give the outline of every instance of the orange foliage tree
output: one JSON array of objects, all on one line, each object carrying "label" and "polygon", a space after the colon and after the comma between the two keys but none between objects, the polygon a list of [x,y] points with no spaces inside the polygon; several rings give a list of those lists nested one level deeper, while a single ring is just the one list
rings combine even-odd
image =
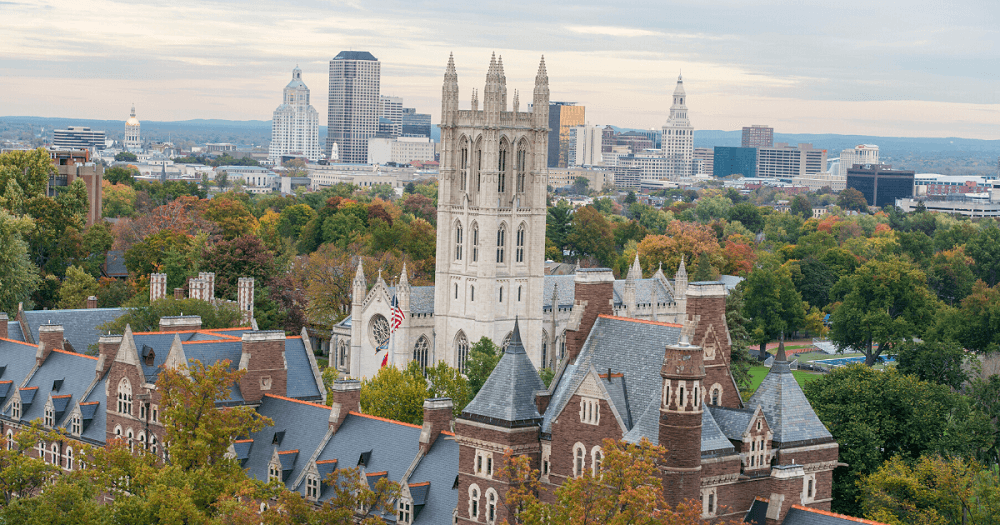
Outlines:
[{"label": "orange foliage tree", "polygon": [[710,226],[676,220],[669,224],[664,235],[649,235],[639,243],[638,250],[641,264],[645,272],[652,272],[661,262],[665,268],[671,271],[676,270],[683,255],[689,266],[702,252],[708,252],[710,264],[717,268],[723,268],[727,266],[722,254],[722,249],[717,240],[715,232]]}]

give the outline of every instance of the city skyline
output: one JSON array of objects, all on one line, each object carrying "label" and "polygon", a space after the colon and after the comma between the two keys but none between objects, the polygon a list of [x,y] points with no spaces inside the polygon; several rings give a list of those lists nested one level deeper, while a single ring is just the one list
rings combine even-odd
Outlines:
[{"label": "city skyline", "polygon": [[[664,125],[676,76],[682,70],[689,93],[698,93],[690,110],[698,115],[697,129],[735,130],[764,121],[782,133],[826,133],[995,139],[1000,107],[995,75],[987,67],[1000,40],[995,30],[999,10],[985,2],[841,2],[836,7],[772,1],[748,11],[724,0],[688,5],[671,2],[648,8],[622,8],[586,1],[554,5],[512,4],[503,11],[454,3],[423,5],[261,1],[245,13],[230,3],[114,4],[105,0],[54,1],[45,4],[0,2],[0,12],[7,22],[0,29],[6,49],[0,60],[0,115],[110,119],[126,113],[132,101],[142,109],[143,120],[164,121],[204,118],[266,120],[280,99],[273,86],[284,84],[289,67],[299,64],[305,78],[326,78],[330,59],[342,50],[368,50],[382,61],[382,94],[401,97],[437,122],[440,117],[440,83],[450,51],[455,54],[463,107],[467,107],[472,88],[482,89],[486,72],[479,57],[495,51],[513,73],[507,80],[512,89],[530,90],[532,78],[522,72],[545,54],[554,100],[571,100],[587,107],[588,123],[648,129]],[[322,101],[315,107],[321,115],[328,109]],[[315,101],[327,98],[320,88]]]}]

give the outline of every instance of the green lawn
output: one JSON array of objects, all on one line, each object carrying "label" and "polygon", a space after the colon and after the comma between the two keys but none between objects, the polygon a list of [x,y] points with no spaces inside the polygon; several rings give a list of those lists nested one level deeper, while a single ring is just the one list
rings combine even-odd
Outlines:
[{"label": "green lawn", "polygon": [[[752,379],[751,386],[751,392],[756,391],[762,381],[769,371],[769,368],[762,366],[755,366],[750,368],[750,374]],[[806,382],[820,378],[823,374],[796,370],[791,372],[799,384],[802,388]]]}]

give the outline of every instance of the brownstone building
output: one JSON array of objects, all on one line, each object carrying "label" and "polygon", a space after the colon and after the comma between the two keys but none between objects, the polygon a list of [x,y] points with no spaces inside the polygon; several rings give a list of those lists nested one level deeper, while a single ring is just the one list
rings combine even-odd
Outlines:
[{"label": "brownstone building", "polygon": [[725,289],[722,283],[706,282],[689,284],[686,323],[674,324],[612,316],[613,276],[608,269],[581,269],[576,273],[573,330],[567,338],[568,357],[547,390],[523,350],[518,329],[500,362],[479,393],[455,422],[455,438],[459,445],[457,522],[462,523],[499,523],[507,517],[501,502],[506,487],[496,478],[505,451],[527,455],[539,473],[543,492],[549,494],[567,479],[600,469],[602,441],[606,438],[636,442],[646,439],[669,450],[660,467],[666,500],[673,505],[685,500],[700,500],[705,519],[743,519],[755,504],[760,523],[807,523],[793,516],[815,517],[830,509],[833,470],[838,464],[838,445],[813,411],[791,373],[782,348],[770,372],[752,398],[744,404],[729,370],[730,338],[725,319]]}]

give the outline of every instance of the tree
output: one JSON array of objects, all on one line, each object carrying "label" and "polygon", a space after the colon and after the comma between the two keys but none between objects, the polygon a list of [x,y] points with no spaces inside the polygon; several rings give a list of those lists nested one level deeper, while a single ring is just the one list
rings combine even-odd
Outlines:
[{"label": "tree", "polygon": [[874,472],[886,461],[898,455],[910,461],[926,453],[974,457],[989,449],[992,445],[988,418],[973,408],[971,400],[945,386],[924,382],[914,376],[903,374],[892,368],[879,371],[859,364],[838,369],[806,384],[804,390],[812,407],[840,445],[840,460],[849,466],[834,469],[833,498],[833,511],[856,516],[861,514],[858,481],[860,477]]},{"label": "tree", "polygon": [[34,197],[43,196],[50,177],[55,176],[57,171],[45,149],[40,148],[30,151],[15,150],[0,154],[0,207],[6,208],[17,215],[22,212],[21,206],[25,201]]},{"label": "tree", "polygon": [[216,273],[215,283],[217,294],[222,297],[235,300],[238,287],[238,280],[242,277],[250,277],[255,279],[255,287],[267,287],[274,278],[282,274],[284,269],[279,266],[280,262],[257,236],[242,236],[234,239],[220,241],[211,246],[204,254],[204,267],[209,268]]},{"label": "tree", "polygon": [[29,258],[28,245],[21,235],[31,230],[34,226],[29,217],[15,218],[5,210],[0,209],[0,312],[16,313],[19,303],[29,302],[29,297],[37,290],[40,283],[39,270]]},{"label": "tree", "polygon": [[124,151],[115,155],[114,159],[118,162],[136,162],[139,158],[133,153]]},{"label": "tree", "polygon": [[924,342],[920,343],[909,341],[899,346],[897,357],[897,370],[905,374],[911,374],[925,381],[948,386],[956,391],[970,378],[964,367],[972,359],[959,344],[950,341],[944,342]]},{"label": "tree", "polygon": [[305,204],[296,204],[285,208],[281,212],[278,224],[278,232],[281,236],[297,239],[305,226],[318,215],[312,208]]},{"label": "tree", "polygon": [[748,202],[744,202],[739,204],[734,205],[730,208],[728,217],[730,221],[738,221],[751,232],[755,233],[764,229],[764,219],[758,207]]},{"label": "tree", "polygon": [[808,198],[803,195],[797,195],[791,200],[790,207],[790,212],[803,218],[808,219],[813,217],[812,206]]},{"label": "tree", "polygon": [[102,216],[111,218],[122,217],[131,217],[135,212],[135,206],[137,199],[137,194],[133,187],[123,184],[113,184],[106,180],[102,182]]},{"label": "tree", "polygon": [[472,397],[478,393],[502,357],[503,351],[490,338],[483,336],[480,340],[473,344],[470,350],[466,366],[466,375],[468,379]]},{"label": "tree", "polygon": [[872,366],[883,352],[890,351],[905,341],[920,335],[933,318],[936,305],[927,288],[924,274],[910,263],[893,256],[884,259],[870,261],[862,266],[851,276],[840,279],[831,291],[832,295],[842,299],[842,303],[834,311],[831,317],[831,339],[839,348],[850,348],[866,355],[865,365]]},{"label": "tree", "polygon": [[109,168],[104,171],[103,179],[113,185],[122,184],[132,186],[135,182],[134,175],[138,172],[132,167],[114,166]]},{"label": "tree", "polygon": [[43,459],[30,457],[28,453],[42,440],[60,439],[58,435],[43,430],[36,420],[9,439],[6,435],[0,436],[0,486],[0,493],[3,497],[2,505],[6,506],[19,499],[28,497],[38,492],[60,470],[58,466],[46,463]]},{"label": "tree", "polygon": [[428,397],[427,382],[418,361],[411,361],[404,371],[393,365],[383,366],[374,377],[362,381],[360,396],[360,406],[364,413],[407,423],[420,425],[423,421],[423,401]]},{"label": "tree", "polygon": [[694,209],[694,214],[699,222],[706,223],[722,218],[729,217],[730,210],[732,203],[729,199],[722,196],[714,196],[712,197],[703,197],[698,200]]},{"label": "tree", "polygon": [[931,525],[986,525],[1000,522],[1000,506],[995,505],[1000,497],[1000,478],[995,470],[987,470],[976,462],[960,458],[943,458],[937,455],[923,456],[912,466],[900,457],[893,457],[876,471],[860,480],[861,492],[861,507],[866,518],[893,525],[903,525],[915,523]]},{"label": "tree", "polygon": [[943,301],[952,305],[957,304],[970,294],[974,283],[976,279],[971,268],[974,262],[971,258],[966,255],[962,246],[951,250],[942,251],[934,254],[930,261],[927,273],[928,287]]},{"label": "tree", "polygon": [[704,251],[697,256],[694,271],[692,277],[692,282],[709,281],[715,281],[718,277],[718,271],[712,266],[709,253]]},{"label": "tree", "polygon": [[231,303],[221,302],[215,304],[197,299],[177,299],[170,296],[154,301],[148,305],[128,308],[124,314],[114,320],[99,326],[98,330],[119,334],[123,333],[126,326],[130,326],[134,332],[158,331],[160,318],[165,316],[196,315],[201,317],[203,329],[228,328],[237,326],[242,318],[242,313],[237,306]]},{"label": "tree", "polygon": [[67,268],[66,275],[59,290],[59,308],[64,309],[72,309],[85,308],[87,304],[87,298],[91,296],[96,296],[98,285],[96,279],[79,266],[71,266]]},{"label": "tree", "polygon": [[744,303],[744,285],[742,281],[730,292],[726,299],[726,321],[731,341],[730,371],[741,393],[749,396],[752,380],[750,373],[750,367],[755,363],[748,351],[748,346],[750,342],[747,326],[750,321],[743,315]]},{"label": "tree", "polygon": [[837,201],[838,206],[846,210],[857,211],[863,213],[868,211],[868,204],[863,194],[855,188],[848,188],[840,192]]},{"label": "tree", "polygon": [[966,245],[966,252],[973,260],[972,270],[975,275],[992,287],[1000,283],[1000,228],[994,223],[990,223],[979,230],[975,235],[971,237]]},{"label": "tree", "polygon": [[638,244],[638,250],[641,266],[650,271],[661,264],[668,269],[678,269],[682,256],[691,264],[703,252],[708,252],[711,264],[717,268],[724,265],[725,261],[721,253],[721,248],[716,238],[715,232],[709,226],[676,220],[669,224],[664,235],[649,235]]},{"label": "tree", "polygon": [[573,215],[566,238],[567,245],[576,252],[577,257],[592,257],[605,266],[609,266],[613,260],[614,252],[614,240],[610,223],[593,206],[585,206],[577,210]]},{"label": "tree", "polygon": [[803,260],[788,263],[793,281],[803,300],[812,307],[823,308],[829,304],[829,294],[831,287],[837,282],[837,277],[826,264],[810,256]]},{"label": "tree", "polygon": [[402,202],[402,210],[411,214],[418,218],[422,218],[432,224],[436,224],[436,219],[437,211],[431,198],[421,194],[413,194],[406,197]]},{"label": "tree", "polygon": [[747,328],[750,333],[751,341],[760,346],[760,356],[764,355],[767,344],[783,334],[789,334],[801,328],[805,321],[805,311],[801,296],[795,288],[788,269],[780,265],[772,255],[760,259],[758,265],[748,276],[744,286],[745,298],[744,315],[751,320]]},{"label": "tree", "polygon": [[980,352],[994,351],[1000,341],[1000,287],[989,288],[982,280],[975,282],[969,295],[962,300],[960,308],[946,319],[942,319],[940,324],[947,323],[945,331],[952,333],[962,345],[969,349]]},{"label": "tree", "polygon": [[589,194],[589,180],[585,177],[579,176],[581,177],[576,177],[573,183],[573,188],[574,194],[579,195],[585,195]]},{"label": "tree", "polygon": [[560,252],[566,247],[567,243],[566,238],[569,232],[570,225],[572,218],[572,210],[566,201],[560,201],[556,206],[547,208],[546,233],[546,237],[553,242]]},{"label": "tree", "polygon": [[458,369],[450,367],[443,361],[439,361],[437,365],[426,369],[426,375],[428,382],[428,397],[434,398],[439,397],[446,397],[451,399],[453,403],[453,415],[457,418],[474,396],[467,380]]},{"label": "tree", "polygon": [[245,204],[230,194],[217,196],[209,201],[203,217],[217,224],[225,240],[230,240],[238,237],[256,234],[259,226],[256,218]]}]

